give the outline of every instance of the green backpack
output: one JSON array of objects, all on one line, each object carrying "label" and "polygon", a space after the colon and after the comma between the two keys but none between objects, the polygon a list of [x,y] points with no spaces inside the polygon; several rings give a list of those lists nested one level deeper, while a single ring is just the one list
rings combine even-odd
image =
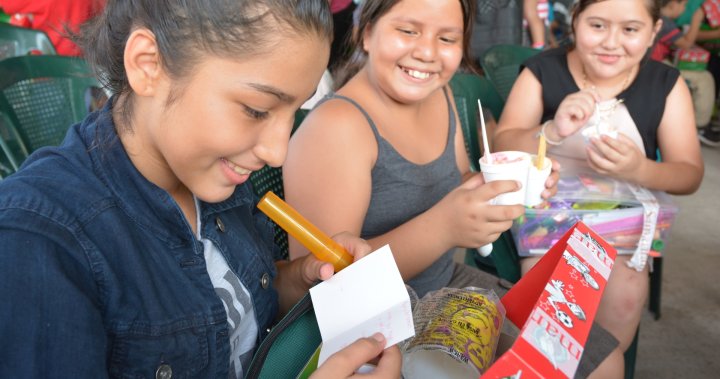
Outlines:
[{"label": "green backpack", "polygon": [[288,313],[285,317],[278,322],[257,349],[251,363],[246,372],[245,379],[307,378],[317,366],[318,348],[322,341],[310,295],[306,294]]}]

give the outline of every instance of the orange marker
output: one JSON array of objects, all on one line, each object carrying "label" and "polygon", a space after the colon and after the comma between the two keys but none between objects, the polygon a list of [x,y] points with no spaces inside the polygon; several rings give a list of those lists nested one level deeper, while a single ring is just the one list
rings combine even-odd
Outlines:
[{"label": "orange marker", "polygon": [[257,206],[264,213],[278,225],[296,239],[312,253],[319,260],[333,264],[336,273],[352,263],[354,258],[343,247],[317,228],[294,209],[271,191],[268,191],[261,199]]}]

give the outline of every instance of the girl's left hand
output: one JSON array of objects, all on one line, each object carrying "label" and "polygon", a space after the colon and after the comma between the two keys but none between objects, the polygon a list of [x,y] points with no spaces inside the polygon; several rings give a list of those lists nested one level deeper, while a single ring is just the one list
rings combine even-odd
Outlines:
[{"label": "girl's left hand", "polygon": [[590,144],[586,148],[589,166],[598,173],[624,180],[631,181],[636,178],[644,163],[647,159],[633,141],[620,132],[617,139],[605,135],[592,139]]},{"label": "girl's left hand", "polygon": [[541,197],[546,200],[547,200],[556,194],[558,190],[557,185],[559,181],[559,173],[561,169],[561,166],[559,162],[551,159],[552,165],[551,173],[547,180],[546,179],[545,185],[546,189],[542,192]]},{"label": "girl's left hand", "polygon": [[[301,258],[303,261],[302,268],[302,274],[303,282],[309,286],[318,280],[328,280],[334,273],[334,268],[332,264],[320,261],[311,254]],[[348,252],[354,256],[354,262],[367,255],[371,252],[371,247],[366,241],[347,232],[341,232],[331,238],[344,247]]]},{"label": "girl's left hand", "polygon": [[[332,264],[318,260],[314,255],[310,254],[291,261],[283,260],[275,262],[278,272],[274,280],[274,284],[279,293],[280,313],[282,315],[286,312],[298,301],[306,294],[309,288],[316,284],[318,280],[328,280],[334,273],[334,268]],[[343,232],[333,236],[333,239],[345,248],[349,253],[353,255],[355,261],[367,255],[371,252],[371,247],[366,241],[347,232]]]}]

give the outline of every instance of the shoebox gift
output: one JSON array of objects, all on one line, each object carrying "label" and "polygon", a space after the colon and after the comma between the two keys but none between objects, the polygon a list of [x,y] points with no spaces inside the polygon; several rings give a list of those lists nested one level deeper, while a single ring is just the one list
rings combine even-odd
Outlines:
[{"label": "shoebox gift", "polygon": [[591,327],[617,254],[614,248],[582,222],[576,222],[552,247],[527,274],[522,277],[501,299],[508,319],[521,328],[519,336],[508,351],[501,355],[480,378],[484,379],[495,379],[520,378],[524,379],[545,378],[573,378],[585,349]]},{"label": "shoebox gift", "polygon": [[543,205],[535,208],[526,208],[525,215],[515,220],[511,229],[519,256],[531,256],[545,254],[576,222],[581,221],[590,227],[601,236],[621,254],[635,254],[637,250],[645,255],[659,253],[663,248],[669,236],[671,227],[678,210],[671,197],[664,192],[652,191],[630,183],[606,177],[589,171],[577,170],[562,171],[558,186],[558,193]]},{"label": "shoebox gift", "polygon": [[675,62],[677,68],[681,70],[688,70],[699,71],[706,70],[710,56],[710,52],[698,46],[693,46],[686,49],[677,49],[675,56],[676,61]]},{"label": "shoebox gift", "polygon": [[709,26],[715,28],[720,26],[720,0],[705,0],[701,6],[705,14],[705,20]]}]

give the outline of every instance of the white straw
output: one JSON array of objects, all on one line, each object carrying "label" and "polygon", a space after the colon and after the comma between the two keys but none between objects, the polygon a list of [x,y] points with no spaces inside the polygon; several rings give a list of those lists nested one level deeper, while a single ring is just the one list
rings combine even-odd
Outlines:
[{"label": "white straw", "polygon": [[483,141],[483,146],[484,150],[483,154],[486,158],[486,163],[492,164],[492,158],[490,153],[485,121],[484,120],[483,110],[480,99],[477,100],[481,124],[481,129]]},{"label": "white straw", "polygon": [[[491,164],[493,163],[489,148],[489,145],[487,136],[486,125],[484,119],[483,110],[480,99],[478,99],[478,108],[480,117],[484,151],[483,154],[486,159],[486,163]],[[483,257],[489,256],[492,252],[494,244],[490,243],[482,246],[478,249],[479,254]]]}]

